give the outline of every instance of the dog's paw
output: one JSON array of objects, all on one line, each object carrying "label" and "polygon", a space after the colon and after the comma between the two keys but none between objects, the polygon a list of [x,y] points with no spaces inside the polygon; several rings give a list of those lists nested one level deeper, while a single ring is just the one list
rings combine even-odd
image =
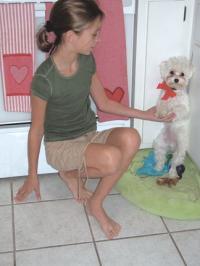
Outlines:
[{"label": "dog's paw", "polygon": [[157,111],[156,110],[155,116],[156,118],[160,118],[160,113]]},{"label": "dog's paw", "polygon": [[167,185],[168,187],[175,186],[178,182],[180,178],[176,177],[178,178],[176,178],[161,177],[157,179],[156,183],[159,185]]},{"label": "dog's paw", "polygon": [[167,111],[169,110],[165,110],[163,107],[162,109],[160,108],[161,109],[157,110],[155,114],[157,118],[162,118],[166,116],[166,114],[167,116],[169,112]]}]

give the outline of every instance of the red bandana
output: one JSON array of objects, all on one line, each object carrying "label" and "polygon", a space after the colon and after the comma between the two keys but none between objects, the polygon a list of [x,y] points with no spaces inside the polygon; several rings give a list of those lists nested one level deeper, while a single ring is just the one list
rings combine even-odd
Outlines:
[{"label": "red bandana", "polygon": [[165,92],[164,96],[160,99],[164,100],[167,100],[171,97],[175,97],[176,95],[176,94],[171,87],[170,87],[164,82],[160,83],[159,83],[157,87],[157,89],[163,89]]}]

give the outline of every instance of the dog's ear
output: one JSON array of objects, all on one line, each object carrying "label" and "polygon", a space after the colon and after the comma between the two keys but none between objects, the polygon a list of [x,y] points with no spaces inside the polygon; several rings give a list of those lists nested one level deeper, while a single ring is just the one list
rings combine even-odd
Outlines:
[{"label": "dog's ear", "polygon": [[160,64],[160,72],[162,79],[165,79],[167,68],[167,61],[162,61]]}]

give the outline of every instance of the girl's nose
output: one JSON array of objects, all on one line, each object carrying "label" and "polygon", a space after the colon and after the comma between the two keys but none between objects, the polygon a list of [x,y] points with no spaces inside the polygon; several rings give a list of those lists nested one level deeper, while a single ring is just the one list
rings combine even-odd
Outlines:
[{"label": "girl's nose", "polygon": [[95,38],[95,42],[99,42],[100,40],[100,33],[98,32]]},{"label": "girl's nose", "polygon": [[100,42],[101,40],[98,36],[95,40],[95,42]]}]

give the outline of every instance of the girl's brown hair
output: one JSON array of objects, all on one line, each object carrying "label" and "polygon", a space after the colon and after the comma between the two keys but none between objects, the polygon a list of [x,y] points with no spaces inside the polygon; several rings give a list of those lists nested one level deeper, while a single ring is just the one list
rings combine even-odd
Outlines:
[{"label": "girl's brown hair", "polygon": [[[37,40],[37,45],[40,50],[44,52],[48,52],[52,53],[55,48],[61,43],[62,39],[62,34],[67,31],[72,30],[77,33],[79,33],[85,28],[87,24],[92,22],[98,18],[102,19],[104,16],[104,14],[97,4],[95,0],[58,0],[52,7],[49,19],[43,27],[39,31],[36,36]],[[56,38],[54,42],[48,42],[48,32],[54,32]]]}]

